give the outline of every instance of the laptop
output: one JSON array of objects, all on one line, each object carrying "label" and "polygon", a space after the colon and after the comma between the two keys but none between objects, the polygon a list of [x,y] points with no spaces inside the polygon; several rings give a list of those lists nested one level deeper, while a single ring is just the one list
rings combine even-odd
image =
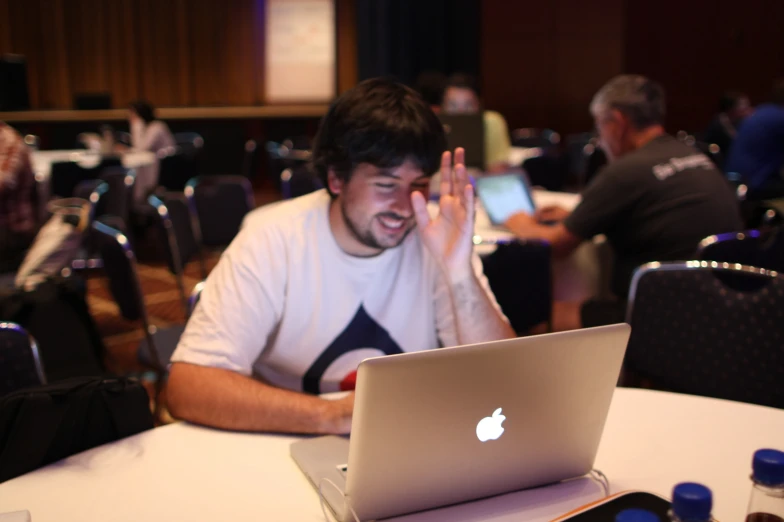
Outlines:
[{"label": "laptop", "polygon": [[630,333],[630,326],[621,324],[588,329],[366,359],[359,365],[351,437],[319,437],[297,441],[290,446],[291,456],[318,491],[320,486],[325,499],[339,520],[354,521],[350,506],[361,520],[379,519],[490,496],[582,476],[592,469]]},{"label": "laptop", "polygon": [[439,114],[438,116],[443,125],[446,137],[448,150],[453,151],[458,147],[465,148],[465,163],[466,167],[484,170],[485,166],[485,154],[484,121],[483,114],[481,112],[474,114]]},{"label": "laptop", "polygon": [[482,204],[492,224],[498,226],[503,225],[510,216],[521,211],[531,215],[535,214],[536,208],[527,179],[521,174],[512,173],[510,174],[488,175],[476,179],[476,190]]}]

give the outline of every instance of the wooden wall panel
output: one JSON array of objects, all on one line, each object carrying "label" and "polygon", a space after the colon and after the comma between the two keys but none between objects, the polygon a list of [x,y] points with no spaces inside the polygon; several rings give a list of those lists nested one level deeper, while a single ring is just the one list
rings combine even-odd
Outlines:
[{"label": "wooden wall panel", "polygon": [[497,110],[506,116],[510,127],[548,127],[565,133],[589,130],[592,124],[588,109],[589,102],[596,90],[609,78],[621,72],[623,61],[624,0],[596,0],[589,2],[578,0],[553,0],[549,2],[484,0],[482,4],[482,40],[481,61],[483,98],[487,108]]},{"label": "wooden wall panel", "polygon": [[[264,103],[264,70],[265,0],[0,0],[0,54],[11,53],[26,56],[31,105],[33,109],[72,108],[74,93],[111,91],[114,108],[123,108],[131,100],[144,98],[159,106],[244,106]],[[339,52],[346,53],[346,59],[339,58],[341,85],[346,88],[356,82],[356,50],[354,0],[335,0],[340,3],[341,21],[346,24],[340,32]]]},{"label": "wooden wall panel", "polygon": [[660,81],[665,87],[668,97],[668,128],[701,131],[716,109],[718,98],[724,90],[731,89],[747,92],[756,104],[766,99],[775,78],[784,72],[784,43],[782,37],[784,22],[784,4],[779,0],[748,0],[739,6],[738,2],[729,0],[693,0],[686,2],[671,0],[661,0],[655,4],[628,1],[625,68],[630,71],[645,74]]}]

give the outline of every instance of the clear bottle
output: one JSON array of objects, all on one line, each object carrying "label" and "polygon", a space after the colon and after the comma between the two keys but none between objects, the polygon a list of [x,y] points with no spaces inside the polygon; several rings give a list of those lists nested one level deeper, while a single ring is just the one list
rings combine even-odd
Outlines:
[{"label": "clear bottle", "polygon": [[694,483],[680,483],[674,487],[672,495],[672,503],[670,513],[670,520],[673,522],[708,522],[712,520],[711,512],[712,508],[712,495],[711,490],[702,484]]},{"label": "clear bottle", "polygon": [[616,515],[615,522],[661,522],[659,517],[654,513],[648,510],[633,508],[627,509],[620,512]]},{"label": "clear bottle", "polygon": [[746,518],[746,522],[784,522],[784,452],[772,449],[760,449],[754,453],[752,465],[753,471],[752,478],[753,484]]}]

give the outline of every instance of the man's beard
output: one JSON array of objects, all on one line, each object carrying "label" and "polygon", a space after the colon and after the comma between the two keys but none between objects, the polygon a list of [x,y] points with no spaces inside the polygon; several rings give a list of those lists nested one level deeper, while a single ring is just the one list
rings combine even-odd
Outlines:
[{"label": "man's beard", "polygon": [[383,250],[399,246],[414,228],[407,219],[405,225],[407,228],[405,232],[397,243],[388,246],[380,244],[377,239],[373,234],[372,229],[372,221],[381,215],[387,214],[401,220],[401,216],[390,212],[374,215],[371,219],[366,230],[361,230],[353,220],[349,216],[346,210],[346,206],[341,203],[341,213],[347,228],[353,237],[365,246],[376,249]]}]

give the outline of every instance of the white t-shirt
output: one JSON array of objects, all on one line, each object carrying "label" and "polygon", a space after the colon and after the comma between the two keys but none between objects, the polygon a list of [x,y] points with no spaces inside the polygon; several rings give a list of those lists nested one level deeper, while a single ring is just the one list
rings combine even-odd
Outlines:
[{"label": "white t-shirt", "polygon": [[[172,361],[224,368],[257,378],[276,386],[315,394],[353,388],[357,365],[367,357],[428,349],[458,344],[449,290],[437,264],[424,247],[416,230],[412,231],[400,245],[372,258],[353,257],[342,251],[333,236],[328,219],[330,197],[324,189],[296,199],[256,210],[247,216],[243,228],[209,276],[199,302],[173,355]],[[497,307],[482,270],[481,261],[474,255],[473,266],[483,287]]]}]

